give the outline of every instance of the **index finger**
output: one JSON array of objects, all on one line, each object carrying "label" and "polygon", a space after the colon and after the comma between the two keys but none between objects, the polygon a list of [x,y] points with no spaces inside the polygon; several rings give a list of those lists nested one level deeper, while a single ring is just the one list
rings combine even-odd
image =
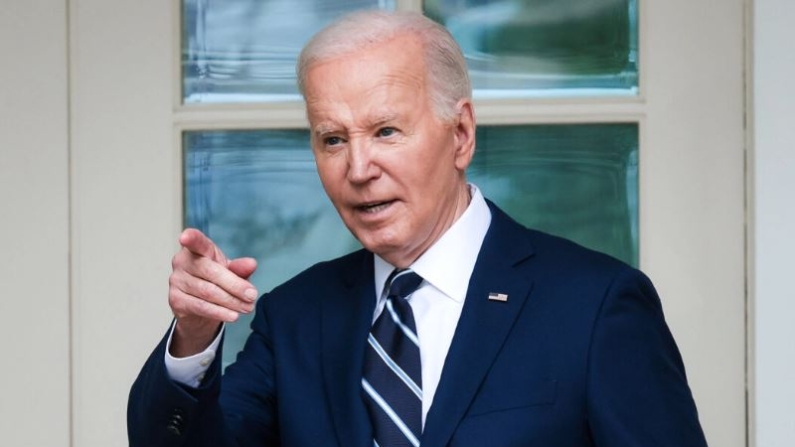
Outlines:
[{"label": "index finger", "polygon": [[200,230],[189,228],[183,231],[179,238],[180,245],[196,255],[206,257],[226,265],[226,258],[217,246],[205,235]]}]

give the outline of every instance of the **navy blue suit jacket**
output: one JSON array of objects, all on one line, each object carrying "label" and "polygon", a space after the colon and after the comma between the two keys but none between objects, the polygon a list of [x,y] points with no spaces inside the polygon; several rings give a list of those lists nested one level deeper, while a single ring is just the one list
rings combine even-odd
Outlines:
[{"label": "navy blue suit jacket", "polygon": [[[658,295],[644,274],[618,261],[565,240],[521,227],[490,203],[493,218],[476,263],[462,312],[421,440],[422,447],[593,446],[706,446],[679,352],[665,322]],[[222,378],[219,354],[198,390],[188,389],[169,380],[164,364],[165,340],[155,349],[132,388],[127,414],[130,446],[208,446],[372,447],[371,428],[361,396],[361,378],[366,340],[374,312],[373,254],[362,250],[335,260],[315,265],[260,299],[252,325],[253,331],[236,363],[228,367]],[[507,303],[487,300],[490,292],[508,294]]]}]

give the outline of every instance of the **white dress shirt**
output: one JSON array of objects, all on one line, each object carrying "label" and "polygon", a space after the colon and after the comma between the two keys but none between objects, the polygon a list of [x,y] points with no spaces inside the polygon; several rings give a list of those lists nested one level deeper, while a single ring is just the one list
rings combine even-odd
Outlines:
[{"label": "white dress shirt", "polygon": [[[469,206],[460,217],[439,239],[409,267],[424,279],[420,287],[414,292],[409,301],[414,315],[420,346],[423,396],[422,414],[423,427],[441,376],[442,370],[463,306],[470,279],[483,241],[491,221],[491,213],[479,189],[470,183],[471,200]],[[217,351],[221,337],[221,333],[204,352],[185,358],[174,358],[166,348],[165,364],[171,379],[191,387],[198,387]],[[377,300],[373,321],[379,316],[385,304],[386,297],[382,295],[385,283],[394,266],[374,255],[375,296]],[[171,344],[170,334],[167,347]]]},{"label": "white dress shirt", "polygon": [[[412,294],[409,300],[415,320],[420,347],[423,401],[422,408],[422,419],[423,427],[440,379],[443,367],[463,306],[471,276],[483,241],[491,221],[491,213],[481,193],[474,185],[470,185],[472,198],[468,207],[459,219],[444,233],[440,239],[416,260],[409,268],[421,276],[424,280],[420,287]],[[386,296],[381,296],[386,280],[395,267],[375,255],[375,295],[378,299],[373,322],[379,316],[385,304]]]}]

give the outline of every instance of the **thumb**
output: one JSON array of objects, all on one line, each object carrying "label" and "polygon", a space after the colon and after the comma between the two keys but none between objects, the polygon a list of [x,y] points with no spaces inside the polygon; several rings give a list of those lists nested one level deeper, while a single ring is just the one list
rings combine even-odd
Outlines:
[{"label": "thumb", "polygon": [[254,258],[246,257],[238,258],[230,260],[227,266],[228,269],[238,276],[244,279],[248,279],[254,272],[257,268],[257,262]]}]

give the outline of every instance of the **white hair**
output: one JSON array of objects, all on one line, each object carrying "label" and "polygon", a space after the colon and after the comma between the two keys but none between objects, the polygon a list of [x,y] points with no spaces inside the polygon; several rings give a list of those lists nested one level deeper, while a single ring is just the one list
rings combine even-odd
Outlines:
[{"label": "white hair", "polygon": [[419,13],[403,11],[365,10],[346,15],[331,24],[314,35],[301,51],[296,67],[299,91],[305,97],[307,71],[313,64],[346,55],[376,44],[383,43],[400,35],[411,34],[420,40],[424,53],[430,98],[437,116],[443,120],[453,120],[457,114],[456,105],[460,99],[471,99],[471,86],[465,60],[460,47],[446,28]]}]

